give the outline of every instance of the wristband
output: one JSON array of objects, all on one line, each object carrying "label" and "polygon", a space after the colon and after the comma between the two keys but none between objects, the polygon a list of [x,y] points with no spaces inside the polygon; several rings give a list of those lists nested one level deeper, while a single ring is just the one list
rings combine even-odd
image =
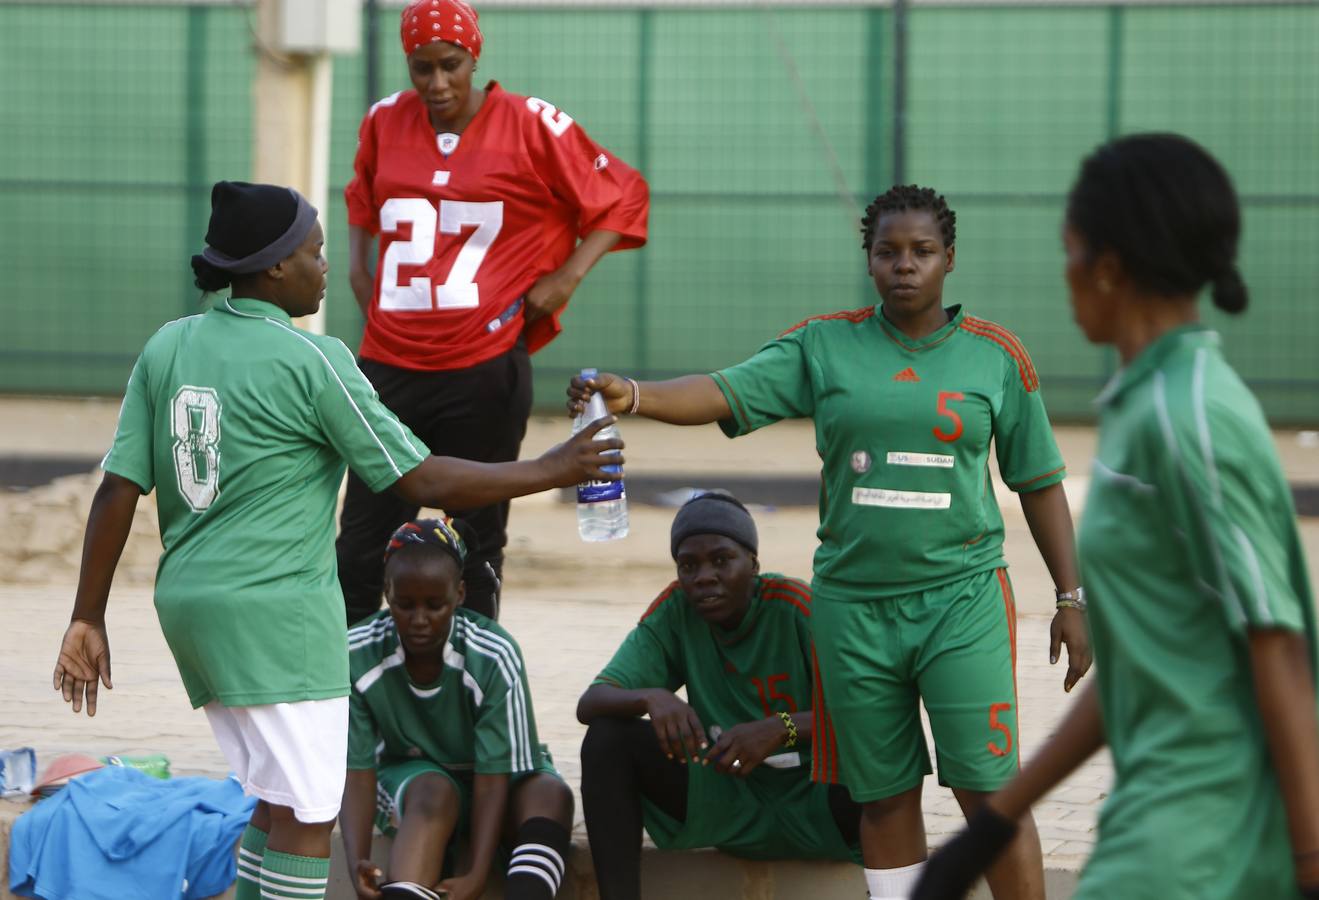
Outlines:
[{"label": "wristband", "polygon": [[791,748],[797,745],[798,739],[798,732],[797,727],[792,719],[790,714],[786,712],[778,712],[777,715],[784,725],[787,730],[787,734],[782,745],[785,748]]},{"label": "wristband", "polygon": [[630,407],[626,412],[627,415],[633,415],[638,412],[640,399],[639,385],[637,381],[632,378],[624,376],[631,386],[632,398]]}]

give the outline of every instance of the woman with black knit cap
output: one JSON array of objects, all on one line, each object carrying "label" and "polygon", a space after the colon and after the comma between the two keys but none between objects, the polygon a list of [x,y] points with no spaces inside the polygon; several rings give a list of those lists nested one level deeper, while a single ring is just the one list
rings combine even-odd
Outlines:
[{"label": "woman with black knit cap", "polygon": [[333,513],[346,462],[375,490],[391,489],[412,502],[433,506],[492,502],[604,475],[599,445],[575,438],[534,461],[491,465],[433,456],[378,400],[341,341],[297,330],[289,320],[315,312],[324,296],[326,268],[316,210],[290,188],[222,181],[214,186],[206,250],[191,259],[198,286],[207,291],[232,290],[207,312],[168,323],[149,340],[129,379],[115,437],[89,516],[75,606],[54,673],[54,686],[75,709],[96,713],[98,681],[111,688],[110,656],[104,618],[111,580],[140,496],[156,489],[163,548],[154,597],[160,621],[193,707],[204,707],[222,751],[247,791],[260,800],[241,845],[238,898],[322,897],[329,864],[329,834],[342,797],[348,724],[348,656],[333,550]]},{"label": "woman with black knit cap", "polygon": [[1074,898],[1234,900],[1319,898],[1319,724],[1316,719],[1314,606],[1290,494],[1260,405],[1222,356],[1217,335],[1200,324],[1196,298],[1208,284],[1215,306],[1233,315],[1246,309],[1247,293],[1236,266],[1241,214],[1227,173],[1205,149],[1178,135],[1127,136],[1102,146],[1084,161],[1069,198],[1063,235],[1068,283],[1076,322],[1090,341],[1116,347],[1123,366],[1100,395],[1099,445],[1079,537],[1081,564],[1091,596],[1091,624],[1099,673],[1053,739],[950,845],[932,858],[916,899],[951,900],[962,896],[1015,831],[1011,822],[1104,744],[1112,751],[1116,781],[1100,814],[1099,837]]},{"label": "woman with black knit cap", "polygon": [[[493,462],[517,459],[532,401],[530,357],[561,331],[559,319],[581,281],[606,253],[640,247],[647,236],[648,189],[639,172],[593,140],[572,116],[543,99],[510,93],[494,81],[473,81],[485,41],[476,10],[463,0],[414,0],[402,9],[399,34],[412,87],[375,102],[361,123],[352,179],[344,190],[348,213],[349,281],[366,322],[359,365],[387,404],[434,452]],[[350,474],[336,551],[349,624],[378,610],[384,582],[379,550],[397,526],[417,515],[417,505],[395,496],[376,494]],[[472,556],[489,563],[491,576],[468,581],[466,606],[496,619],[509,504],[448,507],[446,511],[474,525],[480,540]]]}]

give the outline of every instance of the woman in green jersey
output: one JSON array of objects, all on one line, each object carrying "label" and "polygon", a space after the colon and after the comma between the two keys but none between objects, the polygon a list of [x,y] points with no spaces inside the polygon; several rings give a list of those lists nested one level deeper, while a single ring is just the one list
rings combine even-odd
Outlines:
[{"label": "woman in green jersey", "polygon": [[[1030,357],[1015,336],[1000,326],[943,303],[943,284],[955,263],[955,215],[933,190],[899,185],[869,204],[863,224],[863,249],[880,301],[876,307],[816,317],[790,329],[745,362],[714,373],[642,384],[609,373],[569,385],[570,409],[577,412],[592,390],[604,394],[608,408],[678,424],[718,422],[730,437],[788,418],[812,418],[822,465],[819,546],[814,559],[812,632],[820,672],[812,753],[814,780],[843,783],[864,809],[861,837],[869,894],[875,898],[906,897],[926,855],[920,791],[931,766],[918,713],[922,701],[930,714],[941,781],[950,786],[968,815],[1018,771],[1014,601],[1002,552],[1004,528],[987,470],[992,443],[1004,482],[1015,491],[1060,596],[1050,652],[1054,659],[1066,641],[1071,663],[1064,685],[1069,689],[1090,665],[1068,507],[1061,483],[1065,468],[1053,438]],[[1028,816],[1015,843],[988,878],[998,900],[1043,900],[1043,877],[1039,838]]]},{"label": "woman in green jersey", "polygon": [[1100,815],[1098,843],[1081,877],[1075,898],[1257,900],[1319,896],[1319,724],[1316,717],[1314,608],[1290,494],[1260,405],[1222,356],[1217,335],[1200,324],[1196,298],[1208,284],[1214,305],[1233,315],[1246,309],[1247,293],[1236,266],[1241,214],[1227,173],[1206,150],[1178,135],[1129,136],[1104,145],[1085,160],[1069,198],[1063,233],[1068,284],[1076,321],[1089,341],[1115,346],[1123,365],[1100,396],[1099,444],[1079,538],[1080,561],[1092,595],[1092,629],[1100,674],[1079,699],[1061,730],[1013,782],[991,798],[967,830],[933,858],[916,898],[960,898],[1015,830],[1010,822],[1106,743],[1114,757],[1115,783]]},{"label": "woman in green jersey", "polygon": [[91,504],[75,605],[54,672],[54,686],[77,711],[96,713],[98,682],[112,687],[105,613],[111,581],[140,496],[155,489],[164,549],[156,578],[155,605],[193,707],[203,707],[225,757],[248,793],[260,799],[241,845],[237,898],[322,897],[328,873],[330,832],[342,797],[348,730],[348,653],[333,551],[333,513],[347,462],[375,491],[391,489],[416,505],[467,508],[602,476],[600,451],[611,444],[577,437],[534,461],[494,464],[435,457],[384,407],[340,341],[293,328],[290,318],[314,313],[324,297],[327,268],[316,210],[293,190],[282,187],[222,181],[214,186],[206,251],[192,258],[198,286],[207,291],[232,290],[204,313],[167,323],[149,340],[129,379],[112,448],[102,464],[106,474]]},{"label": "woman in green jersey", "polygon": [[[539,738],[521,651],[511,635],[492,620],[463,606],[466,573],[484,574],[484,559],[468,559],[469,545],[443,520],[425,519],[405,523],[393,535],[384,554],[387,609],[365,619],[348,632],[352,682],[348,768],[341,824],[346,858],[359,900],[475,900],[482,896],[498,847],[508,850],[504,900],[552,900],[562,883],[571,837],[573,797]],[[370,861],[373,819],[383,833],[395,836],[386,873]],[[456,839],[470,847],[464,869],[441,881],[443,866]],[[457,523],[471,541],[476,532],[469,524]]]}]

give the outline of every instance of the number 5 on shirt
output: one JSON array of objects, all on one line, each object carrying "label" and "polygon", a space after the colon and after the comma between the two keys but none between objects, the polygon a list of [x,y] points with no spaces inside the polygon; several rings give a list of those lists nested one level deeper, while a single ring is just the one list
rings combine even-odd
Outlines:
[{"label": "number 5 on shirt", "polygon": [[948,406],[949,401],[962,401],[965,395],[961,392],[939,391],[937,401],[937,415],[948,418],[952,424],[951,431],[944,431],[942,425],[933,428],[933,435],[940,440],[949,443],[957,440],[963,434],[963,423],[960,414]]},{"label": "number 5 on shirt", "polygon": [[[382,205],[380,213],[381,231],[398,231],[404,223],[411,223],[411,237],[407,240],[396,240],[387,247],[382,266],[379,306],[382,311],[420,311],[475,308],[480,305],[479,287],[475,279],[481,263],[500,232],[503,222],[503,201],[473,202],[441,200],[436,208],[423,198],[391,198]],[[464,227],[476,226],[459,251],[444,282],[432,290],[432,279],[426,276],[411,277],[406,284],[399,284],[399,265],[421,266],[429,262],[435,253],[437,224],[440,234],[460,235]]]}]

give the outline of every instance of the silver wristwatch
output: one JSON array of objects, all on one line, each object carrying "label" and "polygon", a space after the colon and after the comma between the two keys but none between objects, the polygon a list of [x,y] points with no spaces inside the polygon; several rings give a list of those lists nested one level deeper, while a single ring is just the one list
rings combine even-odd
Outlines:
[{"label": "silver wristwatch", "polygon": [[1057,609],[1071,608],[1084,612],[1087,606],[1085,596],[1084,589],[1079,586],[1071,591],[1055,591]]}]

